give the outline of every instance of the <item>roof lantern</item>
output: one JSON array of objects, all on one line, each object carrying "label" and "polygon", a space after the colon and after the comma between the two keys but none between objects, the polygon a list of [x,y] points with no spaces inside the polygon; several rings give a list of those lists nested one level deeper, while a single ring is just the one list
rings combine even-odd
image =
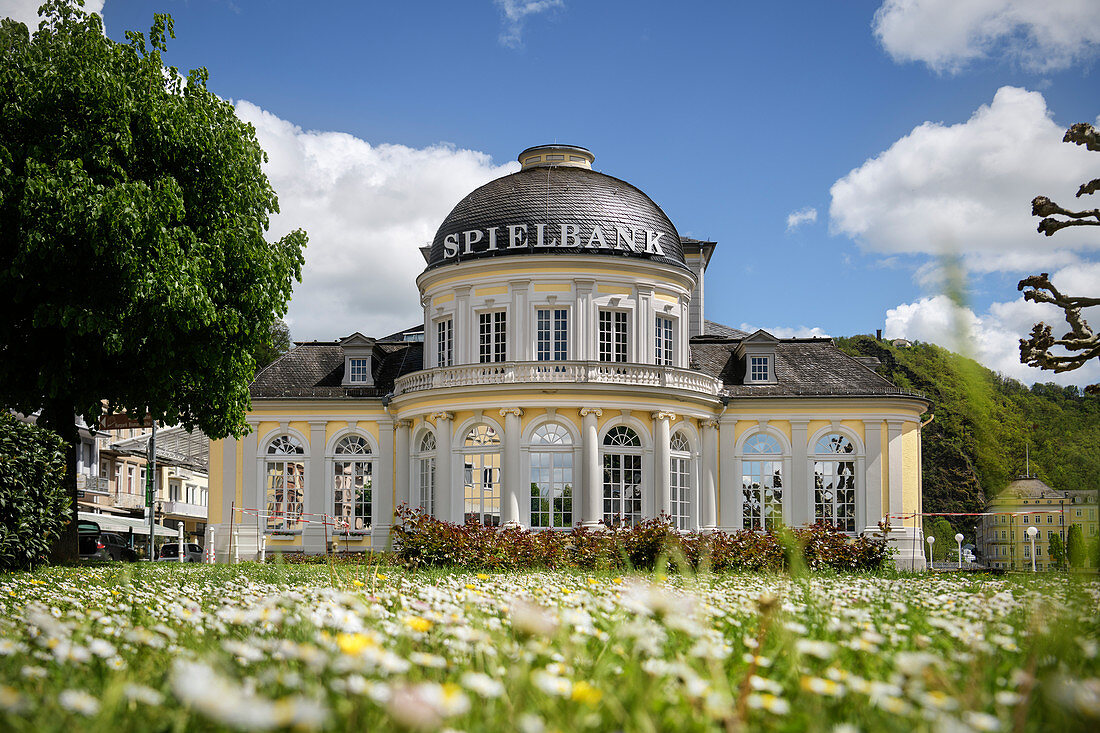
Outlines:
[{"label": "roof lantern", "polygon": [[570,145],[549,144],[530,147],[519,153],[518,160],[524,170],[534,167],[547,167],[564,166],[591,169],[591,165],[594,161],[594,155],[586,148]]}]

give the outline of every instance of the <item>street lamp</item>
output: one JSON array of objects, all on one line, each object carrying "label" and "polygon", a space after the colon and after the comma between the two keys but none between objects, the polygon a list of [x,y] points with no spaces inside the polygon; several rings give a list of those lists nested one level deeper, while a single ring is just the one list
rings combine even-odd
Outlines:
[{"label": "street lamp", "polygon": [[1028,535],[1030,541],[1031,557],[1032,571],[1036,573],[1035,544],[1035,538],[1038,533],[1036,526],[1028,526],[1025,533]]},{"label": "street lamp", "polygon": [[935,541],[935,536],[930,536],[925,539],[928,545],[929,561],[929,568],[932,569],[933,567],[933,545]]},{"label": "street lamp", "polygon": [[954,537],[957,543],[958,547],[958,569],[962,570],[961,569],[962,565],[962,541],[964,537],[961,533],[957,533]]}]

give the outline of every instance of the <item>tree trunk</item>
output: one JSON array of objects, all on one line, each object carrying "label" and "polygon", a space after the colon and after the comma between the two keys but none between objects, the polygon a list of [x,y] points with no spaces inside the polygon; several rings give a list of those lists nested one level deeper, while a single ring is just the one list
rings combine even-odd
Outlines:
[{"label": "tree trunk", "polygon": [[66,485],[69,491],[71,502],[71,516],[51,550],[50,561],[54,564],[76,564],[79,559],[79,550],[77,526],[77,451],[80,446],[79,433],[76,425],[74,408],[70,402],[65,400],[51,400],[44,408],[39,419],[40,424],[58,434],[66,444]]}]

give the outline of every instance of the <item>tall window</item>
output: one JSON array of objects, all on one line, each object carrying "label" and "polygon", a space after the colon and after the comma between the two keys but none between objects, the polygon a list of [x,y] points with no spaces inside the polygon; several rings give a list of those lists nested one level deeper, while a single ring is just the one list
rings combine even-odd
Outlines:
[{"label": "tall window", "polygon": [[437,367],[447,367],[453,365],[453,319],[448,318],[437,322]]},{"label": "tall window", "polygon": [[655,359],[655,363],[660,366],[672,366],[673,362],[673,323],[672,319],[660,316],[656,316]]},{"label": "tall window", "polygon": [[573,522],[572,506],[573,492],[573,439],[566,429],[556,424],[547,424],[538,428],[533,435],[530,454],[531,472],[530,486],[531,490],[531,526],[536,528],[571,527]]},{"label": "tall window", "polygon": [[350,435],[341,439],[335,448],[336,458],[334,465],[334,515],[339,525],[337,531],[363,532],[371,527],[372,497],[372,473],[373,465],[370,446],[362,436]]},{"label": "tall window", "polygon": [[637,434],[627,426],[617,426],[610,429],[603,440],[604,496],[603,519],[608,526],[619,524],[633,526],[642,519],[641,496],[642,473],[641,468],[641,443]]},{"label": "tall window", "polygon": [[506,361],[507,329],[507,320],[505,311],[495,311],[495,312],[479,314],[480,363],[501,362]]},{"label": "tall window", "polygon": [[607,310],[599,310],[599,360],[606,362],[627,362],[628,339],[627,332],[628,315],[625,311]]},{"label": "tall window", "polygon": [[366,358],[351,358],[349,366],[350,383],[362,383],[368,381],[368,363]]},{"label": "tall window", "polygon": [[774,437],[765,433],[759,433],[747,439],[744,445],[744,457],[742,461],[743,485],[743,528],[756,530],[777,528],[782,522],[782,494],[783,488],[782,475],[781,446]]},{"label": "tall window", "polygon": [[501,441],[494,429],[485,425],[477,425],[469,430],[464,441],[465,495],[464,517],[467,522],[472,521],[491,526],[498,526],[500,522],[500,451]]},{"label": "tall window", "polygon": [[305,485],[304,466],[304,448],[298,440],[288,435],[283,435],[276,438],[269,443],[267,450],[265,478],[266,518],[266,527],[268,531],[295,531],[300,529]]},{"label": "tall window", "polygon": [[674,525],[677,529],[684,530],[690,529],[691,486],[690,481],[690,447],[686,436],[681,432],[676,432],[670,440],[671,456],[670,484],[671,494],[671,517]]},{"label": "tall window", "polygon": [[855,453],[855,446],[849,439],[837,432],[820,437],[815,446],[814,477],[815,521],[834,525],[842,531],[854,532],[856,527],[855,461],[842,458]]},{"label": "tall window", "polygon": [[437,446],[435,437],[433,433],[427,431],[422,438],[418,447],[418,471],[419,505],[420,510],[426,514],[434,516],[436,507],[435,490],[436,450]]},{"label": "tall window", "polygon": [[567,346],[568,334],[568,309],[543,309],[536,309],[537,332],[536,347],[536,356],[538,361],[560,361],[569,359]]}]

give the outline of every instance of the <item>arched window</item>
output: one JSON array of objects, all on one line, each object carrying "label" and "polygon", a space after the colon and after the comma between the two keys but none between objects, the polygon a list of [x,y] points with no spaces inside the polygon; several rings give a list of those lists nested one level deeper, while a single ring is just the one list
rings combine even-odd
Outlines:
[{"label": "arched window", "polygon": [[286,532],[300,530],[305,486],[305,474],[304,448],[297,439],[289,435],[280,435],[269,443],[266,451],[265,472],[266,528],[269,532]]},{"label": "arched window", "polygon": [[573,522],[572,506],[573,492],[573,439],[569,432],[561,425],[549,423],[539,427],[532,435],[530,453],[530,513],[530,523],[533,528],[570,528]]},{"label": "arched window", "polygon": [[776,528],[782,524],[782,449],[777,439],[766,433],[758,433],[746,439],[743,450],[744,457],[742,461],[743,501],[743,528],[756,530]]},{"label": "arched window", "polygon": [[465,492],[464,516],[466,521],[473,521],[491,526],[500,526],[500,438],[492,427],[483,424],[474,426],[467,432],[464,442]]},{"label": "arched window", "polygon": [[853,533],[856,529],[856,486],[855,482],[856,464],[854,460],[843,460],[847,456],[854,458],[856,448],[850,439],[839,433],[830,433],[821,437],[815,444],[814,471],[814,495],[815,521],[833,525],[842,531]]},{"label": "arched window", "polygon": [[690,529],[691,515],[691,496],[690,445],[683,432],[677,431],[670,440],[671,459],[670,466],[671,516],[675,528],[682,530]]},{"label": "arched window", "polygon": [[605,436],[603,442],[604,495],[603,520],[609,526],[619,524],[633,526],[642,519],[641,499],[642,495],[641,442],[636,432],[622,425],[611,428]]},{"label": "arched window", "polygon": [[417,462],[418,469],[419,509],[426,514],[434,516],[435,510],[435,496],[436,440],[433,432],[426,432],[419,442]]},{"label": "arched window", "polygon": [[342,438],[335,447],[335,458],[333,462],[334,478],[334,516],[337,520],[337,532],[365,532],[371,527],[372,480],[373,466],[370,446],[361,435],[349,435]]}]

